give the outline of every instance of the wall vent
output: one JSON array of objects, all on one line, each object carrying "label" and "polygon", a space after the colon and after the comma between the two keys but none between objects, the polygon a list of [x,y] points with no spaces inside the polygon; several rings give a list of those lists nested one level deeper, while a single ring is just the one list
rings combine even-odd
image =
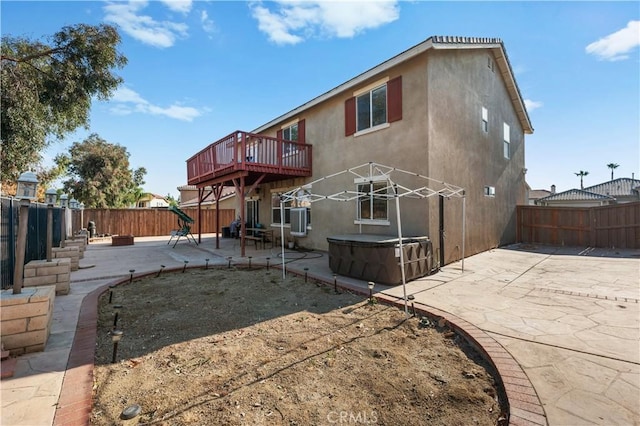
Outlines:
[{"label": "wall vent", "polygon": [[291,208],[290,213],[290,232],[292,236],[302,237],[307,235],[307,208],[303,207],[304,208]]}]

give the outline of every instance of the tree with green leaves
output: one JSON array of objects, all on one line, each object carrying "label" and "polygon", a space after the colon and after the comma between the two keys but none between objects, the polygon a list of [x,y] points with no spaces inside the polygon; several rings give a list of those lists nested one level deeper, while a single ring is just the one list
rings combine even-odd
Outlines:
[{"label": "tree with green leaves", "polygon": [[168,193],[165,198],[168,202],[170,206],[178,207],[179,206],[179,202],[170,194]]},{"label": "tree with green leaves", "polygon": [[607,167],[611,169],[611,180],[614,180],[614,169],[618,168],[619,166],[619,164],[614,163],[610,163],[606,165],[608,166]]},{"label": "tree with green leaves", "polygon": [[580,177],[580,181],[581,189],[584,189],[583,181],[583,177],[587,176],[589,173],[588,171],[584,171],[580,170],[579,172],[573,174]]},{"label": "tree with green leaves", "polygon": [[96,134],[92,134],[82,142],[75,142],[71,147],[68,155],[58,155],[55,163],[68,165],[67,171],[68,179],[63,182],[65,191],[70,194],[79,201],[84,202],[86,207],[93,208],[118,208],[127,207],[135,203],[146,172],[144,167],[133,170],[129,169],[129,154],[125,147],[107,142]]},{"label": "tree with green leaves", "polygon": [[[21,37],[3,36],[0,43],[1,75],[0,87],[1,97],[1,127],[0,132],[2,145],[0,181],[4,182],[14,181],[21,172],[34,167],[41,161],[41,153],[55,139],[60,139],[80,127],[88,128],[91,103],[92,98],[107,100],[123,80],[111,71],[115,68],[122,68],[128,60],[116,50],[121,39],[115,27],[107,25],[94,26],[79,24],[72,26],[66,26],[52,36],[48,42],[28,39]],[[47,173],[60,173],[55,168]]]}]

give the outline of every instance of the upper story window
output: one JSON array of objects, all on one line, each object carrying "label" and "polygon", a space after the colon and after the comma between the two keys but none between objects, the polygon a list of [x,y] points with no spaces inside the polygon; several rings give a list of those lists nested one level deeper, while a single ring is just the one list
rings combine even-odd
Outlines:
[{"label": "upper story window", "polygon": [[[305,143],[305,121],[304,119],[298,120],[284,124],[277,132],[277,138],[301,143]],[[298,151],[298,144],[283,143],[283,157],[294,153]]]},{"label": "upper story window", "polygon": [[488,110],[484,107],[482,107],[481,117],[482,121],[482,129],[485,133],[488,132]]},{"label": "upper story window", "polygon": [[402,77],[400,76],[390,80],[386,78],[373,83],[354,92],[353,96],[345,101],[345,137],[370,130],[385,128],[390,123],[402,119]]},{"label": "upper story window", "polygon": [[384,84],[366,93],[356,97],[357,121],[357,131],[363,130],[387,123],[387,86]]},{"label": "upper story window", "polygon": [[503,150],[504,158],[509,159],[510,157],[510,127],[507,123],[503,123]]}]

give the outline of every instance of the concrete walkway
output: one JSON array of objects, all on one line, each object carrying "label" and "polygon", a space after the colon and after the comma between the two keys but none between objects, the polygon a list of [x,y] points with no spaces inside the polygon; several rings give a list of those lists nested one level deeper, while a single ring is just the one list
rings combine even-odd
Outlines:
[{"label": "concrete walkway", "polygon": [[[416,306],[429,310],[449,313],[485,331],[505,348],[523,369],[542,403],[549,425],[640,425],[640,251],[594,251],[582,253],[578,250],[530,247],[528,251],[516,246],[512,248],[492,250],[466,259],[464,273],[459,262],[446,267],[438,274],[408,283],[406,293],[415,295]],[[220,239],[221,249],[215,249],[215,237],[204,236],[200,247],[182,240],[173,248],[166,244],[168,237],[136,238],[134,246],[112,247],[106,243],[90,244],[80,264],[81,269],[72,273],[71,294],[56,298],[52,331],[45,351],[19,357],[15,377],[1,382],[1,404],[0,425],[53,425],[64,379],[66,388],[70,375],[67,369],[82,300],[93,291],[129,276],[158,271],[162,265],[173,268],[203,266],[208,258],[210,265],[227,264],[227,257],[232,256],[231,263],[249,263],[248,255],[255,264],[280,262],[279,249],[256,250],[249,245],[245,257],[241,259],[237,240]],[[286,252],[287,269],[332,282],[334,276],[329,269],[326,252]],[[375,286],[380,296],[391,299],[402,299],[402,286],[393,287]],[[340,285],[366,290],[366,282],[340,276],[336,278]],[[56,424],[67,424],[57,419]]]}]

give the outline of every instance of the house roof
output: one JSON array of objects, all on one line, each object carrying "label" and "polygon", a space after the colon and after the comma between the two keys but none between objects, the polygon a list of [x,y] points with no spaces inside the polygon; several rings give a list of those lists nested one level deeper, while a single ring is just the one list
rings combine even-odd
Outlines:
[{"label": "house roof", "polygon": [[630,196],[637,196],[638,188],[640,185],[640,180],[628,178],[619,178],[606,182],[585,188],[585,191],[587,191],[603,195],[608,195],[613,197]]},{"label": "house roof", "polygon": [[537,202],[558,201],[590,201],[594,200],[598,201],[609,200],[616,201],[613,197],[592,192],[584,190],[576,189],[572,189],[554,194],[538,199]]},{"label": "house roof", "polygon": [[497,38],[462,37],[454,36],[432,36],[424,41],[372,68],[296,108],[284,114],[253,130],[253,133],[259,133],[280,122],[293,118],[308,109],[340,93],[348,90],[362,83],[372,77],[397,65],[413,58],[431,49],[488,49],[493,52],[496,63],[505,83],[512,102],[524,132],[528,134],[533,133],[533,128],[519,89],[502,40]]},{"label": "house roof", "polygon": [[553,194],[550,192],[552,191],[541,189],[537,190],[530,190],[529,193],[529,198],[532,199],[538,199],[546,197]]}]

